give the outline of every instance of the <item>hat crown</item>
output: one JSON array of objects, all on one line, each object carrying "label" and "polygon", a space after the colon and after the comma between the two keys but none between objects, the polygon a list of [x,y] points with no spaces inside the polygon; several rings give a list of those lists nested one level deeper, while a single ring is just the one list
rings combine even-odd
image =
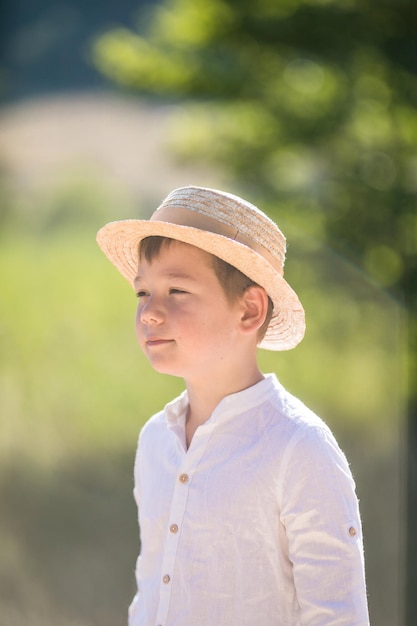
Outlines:
[{"label": "hat crown", "polygon": [[[222,233],[222,227],[217,228],[208,226],[207,230],[223,234],[260,252],[259,247],[263,248],[265,257],[274,258],[273,265],[283,268],[285,260],[286,248],[286,239],[275,223],[254,205],[239,197],[229,193],[208,188],[193,186],[189,186],[176,189],[168,195],[151,217],[152,221],[166,221],[165,209],[169,208],[190,211],[226,227],[227,233]],[[197,227],[201,228],[200,222]]]}]

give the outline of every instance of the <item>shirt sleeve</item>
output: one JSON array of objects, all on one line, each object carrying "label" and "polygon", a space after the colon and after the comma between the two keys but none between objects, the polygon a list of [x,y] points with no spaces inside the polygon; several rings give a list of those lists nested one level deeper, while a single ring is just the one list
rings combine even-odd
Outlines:
[{"label": "shirt sleeve", "polygon": [[281,507],[281,521],[285,528],[288,545],[288,555],[293,567],[293,574],[297,597],[300,607],[300,624],[304,626],[365,626],[369,624],[365,580],[362,533],[358,502],[355,492],[355,485],[347,462],[332,434],[326,427],[311,427],[303,429],[294,436],[286,452],[279,492]]}]

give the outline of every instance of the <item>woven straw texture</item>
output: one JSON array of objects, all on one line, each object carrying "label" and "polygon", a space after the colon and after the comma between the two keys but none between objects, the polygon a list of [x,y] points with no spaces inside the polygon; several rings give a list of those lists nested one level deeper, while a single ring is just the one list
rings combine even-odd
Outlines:
[{"label": "woven straw texture", "polygon": [[149,220],[125,220],[108,223],[98,231],[97,243],[109,259],[132,286],[138,267],[138,250],[140,242],[145,237],[155,235],[169,237],[193,245],[219,257],[237,268],[265,289],[274,303],[274,313],[264,338],[259,347],[271,350],[286,350],[294,347],[302,340],[305,330],[304,310],[296,294],[283,277],[283,270],[286,248],[285,238],[274,222],[255,206],[237,196],[216,190],[190,186],[174,190],[161,204]]}]

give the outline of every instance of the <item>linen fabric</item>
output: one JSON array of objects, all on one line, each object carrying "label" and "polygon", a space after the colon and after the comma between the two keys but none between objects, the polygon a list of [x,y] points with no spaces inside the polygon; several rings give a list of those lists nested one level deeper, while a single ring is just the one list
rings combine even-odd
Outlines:
[{"label": "linen fabric", "polygon": [[185,422],[188,400],[186,391],[147,422],[140,434],[135,465],[135,498],[138,505],[141,542],[141,551],[136,570],[138,591],[129,609],[129,626],[332,626],[364,626],[369,624],[366,593],[361,525],[354,482],[346,459],[326,424],[283,388],[274,375],[267,375],[260,383],[222,400],[206,423],[197,429],[188,451],[185,442]]}]

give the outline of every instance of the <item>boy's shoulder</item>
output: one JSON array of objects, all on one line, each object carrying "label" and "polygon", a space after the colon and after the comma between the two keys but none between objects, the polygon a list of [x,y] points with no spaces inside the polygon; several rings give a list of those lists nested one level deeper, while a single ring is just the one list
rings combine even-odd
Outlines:
[{"label": "boy's shoulder", "polygon": [[275,388],[275,401],[273,406],[282,420],[287,421],[292,424],[294,428],[317,427],[327,427],[323,419],[320,417],[299,398],[291,393],[279,383]]}]

